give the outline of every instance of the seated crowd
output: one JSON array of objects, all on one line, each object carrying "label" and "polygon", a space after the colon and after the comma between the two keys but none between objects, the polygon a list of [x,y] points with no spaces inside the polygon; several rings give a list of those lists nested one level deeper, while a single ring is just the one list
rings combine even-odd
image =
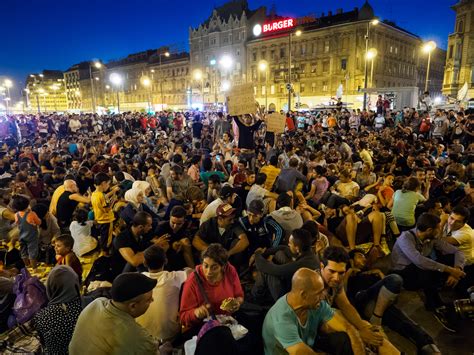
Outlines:
[{"label": "seated crowd", "polygon": [[[132,112],[113,115],[27,115],[6,117],[1,124],[7,135],[0,153],[0,237],[3,243],[0,277],[0,333],[19,325],[18,299],[27,291],[18,288],[24,278],[17,274],[24,268],[34,275],[55,264],[45,282],[45,299],[26,320],[46,354],[172,354],[193,342],[196,354],[362,354],[366,353],[401,354],[382,331],[385,326],[410,340],[422,354],[441,354],[432,336],[398,307],[397,298],[403,290],[419,291],[426,307],[448,332],[456,332],[454,305],[443,297],[444,292],[456,298],[467,298],[467,289],[474,284],[474,112],[422,112],[423,121],[416,109],[383,112],[383,124],[375,112],[338,110],[287,114],[285,134],[266,132],[265,116],[226,117],[220,112],[161,112],[151,116]],[[235,336],[236,321],[248,330]]]}]

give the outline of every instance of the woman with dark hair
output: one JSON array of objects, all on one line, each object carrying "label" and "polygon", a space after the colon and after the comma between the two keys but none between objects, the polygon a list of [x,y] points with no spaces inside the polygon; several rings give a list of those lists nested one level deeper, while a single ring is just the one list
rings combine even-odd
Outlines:
[{"label": "woman with dark hair", "polygon": [[47,264],[55,264],[54,254],[54,248],[51,244],[52,241],[62,233],[58,224],[57,218],[48,211],[48,206],[41,204],[37,204],[32,207],[32,211],[34,211],[41,220],[41,224],[39,230],[39,246],[41,255],[40,258],[44,258]]},{"label": "woman with dark hair", "polygon": [[46,285],[46,291],[49,301],[47,306],[41,310],[34,316],[33,321],[34,327],[38,331],[43,348],[45,354],[68,354],[68,347],[71,340],[76,323],[82,308],[80,293],[80,286],[78,277],[74,270],[68,266],[62,265],[54,267],[48,277]]},{"label": "woman with dark hair", "polygon": [[415,217],[415,210],[418,203],[426,201],[426,198],[418,191],[420,187],[420,183],[418,179],[414,177],[409,177],[405,182],[401,190],[396,190],[392,197],[392,198],[387,207],[392,209],[392,213],[401,232],[402,231],[413,228],[416,222]]},{"label": "woman with dark hair", "polygon": [[243,301],[244,296],[239,277],[235,268],[228,261],[228,252],[219,244],[214,243],[209,245],[207,249],[202,252],[202,264],[197,266],[195,270],[184,284],[180,307],[180,316],[181,324],[187,328],[197,328],[201,325],[203,320],[213,314],[224,314],[229,315],[238,311]]}]

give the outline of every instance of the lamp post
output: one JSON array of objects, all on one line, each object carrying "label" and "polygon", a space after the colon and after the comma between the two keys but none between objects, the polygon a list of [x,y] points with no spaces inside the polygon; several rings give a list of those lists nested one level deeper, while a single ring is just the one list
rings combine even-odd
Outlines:
[{"label": "lamp post", "polygon": [[193,79],[199,82],[200,80],[201,84],[201,89],[202,103],[203,111],[204,109],[204,100],[203,83],[203,74],[201,70],[199,69],[195,69],[193,72]]},{"label": "lamp post", "polygon": [[[289,36],[289,43],[288,64],[288,82],[287,86],[288,92],[288,112],[292,111],[291,110],[291,105],[292,85],[292,79],[291,81],[292,71],[291,67],[292,65],[292,57],[291,53],[292,47],[292,40],[293,32],[290,32],[288,38]],[[301,30],[296,30],[294,33],[295,36],[301,36],[302,32]]]},{"label": "lamp post", "polygon": [[423,52],[427,53],[428,55],[428,59],[426,75],[425,83],[424,92],[427,92],[428,90],[429,73],[430,69],[431,53],[436,47],[437,46],[435,42],[434,41],[430,41],[426,43],[425,43],[422,48]]},{"label": "lamp post", "polygon": [[150,90],[149,90],[151,86],[151,81],[149,77],[147,76],[143,76],[140,80],[141,83],[145,88],[147,92],[147,102],[148,110],[150,113],[151,109]]},{"label": "lamp post", "polygon": [[89,62],[89,73],[90,77],[91,93],[91,97],[92,109],[93,113],[96,113],[96,100],[94,86],[94,79],[92,73],[92,66],[93,66],[98,69],[100,69],[102,66],[103,65],[99,62],[93,62],[95,63]]},{"label": "lamp post", "polygon": [[370,48],[372,49],[369,49],[366,56],[366,60],[370,60],[371,62],[371,66],[370,83],[370,87],[373,87],[373,76],[374,64],[374,60],[378,53],[378,51],[374,48]]},{"label": "lamp post", "polygon": [[259,63],[258,67],[261,72],[264,73],[265,73],[265,112],[268,112],[268,104],[267,100],[268,96],[268,82],[269,66],[267,61],[263,60],[262,59]]},{"label": "lamp post", "polygon": [[160,53],[159,56],[159,60],[160,78],[160,86],[161,104],[161,111],[164,111],[164,107],[163,88],[163,83],[164,77],[162,69],[162,56],[169,57],[170,57],[170,53],[167,51],[164,53]]},{"label": "lamp post", "polygon": [[367,22],[367,28],[365,38],[365,43],[366,47],[365,52],[365,63],[364,88],[363,109],[365,110],[367,107],[367,90],[368,72],[368,68],[367,59],[369,47],[369,39],[370,25],[376,26],[379,22],[379,20],[378,19],[374,19],[372,20]]},{"label": "lamp post", "polygon": [[109,78],[110,82],[116,87],[117,99],[117,108],[119,114],[120,112],[120,106],[119,89],[123,81],[123,79],[121,75],[117,73],[112,73]]},{"label": "lamp post", "polygon": [[6,105],[6,112],[8,115],[9,111],[9,102],[11,98],[10,93],[10,89],[13,85],[12,81],[8,79],[4,80],[4,86],[6,87],[7,93],[7,98],[5,99]]}]

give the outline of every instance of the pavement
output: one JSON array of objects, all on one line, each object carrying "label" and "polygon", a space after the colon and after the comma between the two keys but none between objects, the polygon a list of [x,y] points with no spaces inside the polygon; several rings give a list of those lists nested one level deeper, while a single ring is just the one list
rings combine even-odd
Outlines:
[{"label": "pavement", "polygon": [[[397,302],[397,306],[401,309],[413,320],[425,329],[428,334],[432,336],[443,355],[474,355],[474,321],[460,321],[459,326],[460,330],[456,333],[452,333],[444,329],[431,312],[426,311],[422,300],[418,292],[406,291],[402,291]],[[417,355],[417,350],[414,344],[405,338],[385,327],[384,330],[390,340],[399,350],[407,355]]]}]

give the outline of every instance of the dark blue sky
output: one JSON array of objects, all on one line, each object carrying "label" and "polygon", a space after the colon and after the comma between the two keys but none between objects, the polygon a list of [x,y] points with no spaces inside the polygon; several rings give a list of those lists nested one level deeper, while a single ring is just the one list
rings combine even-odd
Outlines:
[{"label": "dark blue sky", "polygon": [[[188,49],[188,26],[195,27],[209,16],[214,6],[224,4],[224,0],[163,1],[155,0],[0,0],[0,7],[2,30],[2,39],[0,43],[0,76],[10,76],[15,82],[15,87],[19,88],[28,73],[49,69],[65,70],[72,64],[93,58],[107,60],[121,57],[134,52],[170,44],[180,49]],[[378,17],[395,21],[398,25],[428,40],[435,40],[439,46],[446,48],[447,37],[454,27],[454,12],[449,7],[458,0],[434,0],[428,4],[426,0],[369,0]],[[362,6],[365,0],[339,0],[334,2],[311,0],[248,0],[252,9],[262,5],[269,8],[275,3],[278,14],[288,16],[300,16],[312,13],[318,14],[341,8],[347,11]]]}]

